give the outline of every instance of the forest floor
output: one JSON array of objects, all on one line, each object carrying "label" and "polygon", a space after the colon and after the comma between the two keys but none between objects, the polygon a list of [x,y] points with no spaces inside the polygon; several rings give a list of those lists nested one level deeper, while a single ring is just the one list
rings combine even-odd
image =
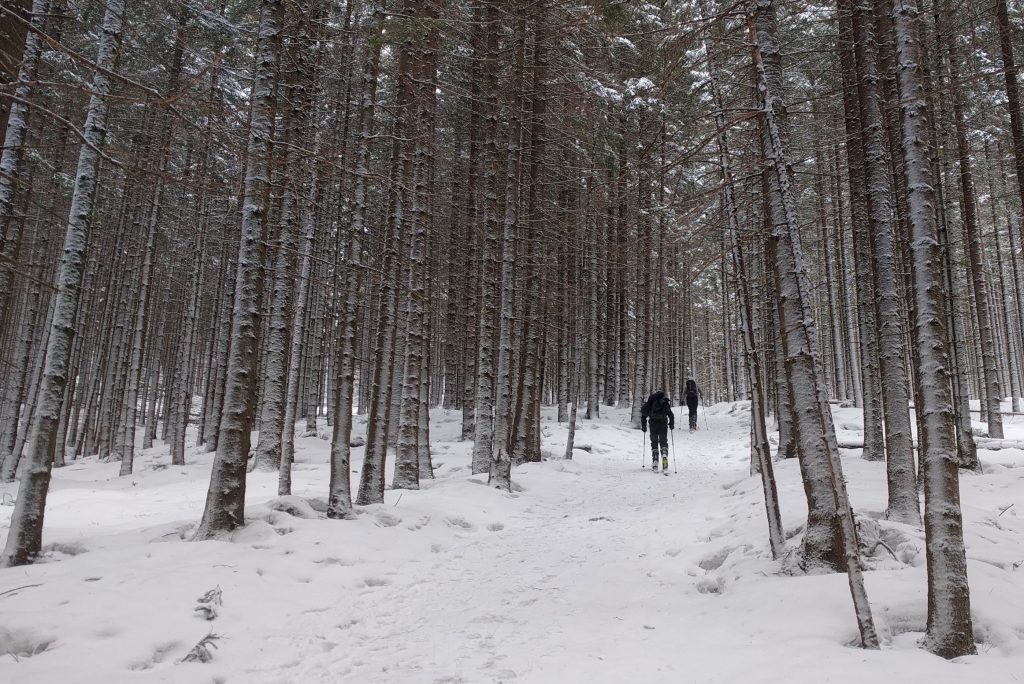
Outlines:
[{"label": "forest floor", "polygon": [[[878,520],[886,502],[884,464],[864,462],[856,450],[844,450],[844,466],[854,506],[863,519],[862,542],[873,548],[866,582],[884,647],[879,653],[856,649],[856,627],[845,575],[794,576],[770,558],[760,483],[748,475],[749,409],[743,404],[710,406],[696,433],[675,430],[676,469],[668,477],[650,472],[640,432],[629,430],[627,412],[605,409],[601,421],[580,421],[573,461],[561,460],[567,429],[545,411],[544,447],[552,459],[514,469],[515,492],[499,493],[468,472],[470,444],[458,441],[457,414],[434,411],[431,437],[437,477],[418,491],[386,491],[386,504],[360,508],[356,521],[330,521],[315,514],[328,481],[328,442],[312,437],[297,440],[293,498],[275,501],[276,474],[252,473],[248,483],[249,524],[223,541],[187,543],[204,503],[212,456],[190,451],[187,467],[170,466],[166,446],[141,453],[132,477],[118,478],[116,464],[83,459],[56,472],[47,510],[45,563],[0,571],[0,683],[101,684],[143,682],[290,684],[401,682],[794,683],[889,681],[939,683],[1024,681],[1024,451],[981,451],[987,473],[962,477],[973,613],[980,654],[948,663],[917,648],[927,612],[922,531]],[[806,509],[796,461],[777,464],[783,519],[791,549],[797,547]],[[836,416],[842,442],[855,442],[860,431],[858,410],[839,409]],[[209,664],[180,662],[192,647],[211,632],[217,635]],[[216,587],[223,593],[216,619],[208,622],[195,610],[197,599]],[[15,487],[0,488],[0,535],[5,538]],[[1024,419],[1009,418],[1007,437],[1024,438]],[[354,450],[354,472],[360,468],[362,449]]]}]

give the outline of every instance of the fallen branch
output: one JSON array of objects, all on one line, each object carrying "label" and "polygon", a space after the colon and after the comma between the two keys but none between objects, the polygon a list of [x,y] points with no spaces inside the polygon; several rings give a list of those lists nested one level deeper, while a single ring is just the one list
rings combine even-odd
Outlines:
[{"label": "fallen branch", "polygon": [[888,551],[894,560],[899,560],[892,548],[883,541],[879,539],[872,548],[870,552],[872,555],[878,547],[881,546]]},{"label": "fallen branch", "polygon": [[977,448],[996,451],[1004,449],[1019,449],[1024,450],[1024,441],[1020,440],[1002,439],[979,437],[976,441]]},{"label": "fallen branch", "polygon": [[39,587],[43,584],[29,584],[31,585],[26,585],[7,590],[0,593],[0,597],[13,594],[21,590],[25,589]]}]

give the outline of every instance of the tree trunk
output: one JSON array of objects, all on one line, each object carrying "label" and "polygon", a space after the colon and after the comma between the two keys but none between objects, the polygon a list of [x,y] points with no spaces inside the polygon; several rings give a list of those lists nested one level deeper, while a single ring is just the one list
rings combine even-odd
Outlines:
[{"label": "tree trunk", "polygon": [[920,363],[916,374],[922,404],[916,408],[921,414],[925,431],[920,435],[925,502],[924,518],[927,550],[928,590],[927,634],[924,645],[930,651],[947,659],[975,653],[960,505],[954,417],[949,375],[948,349],[944,331],[946,296],[942,283],[941,263],[934,212],[935,201],[925,131],[928,108],[922,93],[917,28],[919,13],[916,0],[893,0],[893,4],[904,154],[908,184],[909,219],[912,232],[913,278]]},{"label": "tree trunk", "polygon": [[263,0],[258,35],[257,55],[252,93],[252,115],[247,148],[247,165],[241,220],[241,232],[234,292],[234,309],[227,360],[225,385],[217,448],[203,516],[195,536],[195,540],[206,540],[244,525],[246,471],[257,397],[257,370],[260,324],[260,306],[262,283],[261,267],[264,257],[263,224],[267,211],[266,194],[269,176],[269,161],[274,103],[273,81],[277,72],[281,0]]},{"label": "tree trunk", "polygon": [[33,563],[41,549],[43,520],[56,444],[61,405],[67,384],[73,337],[77,326],[76,316],[81,293],[89,220],[93,209],[99,162],[99,151],[105,140],[110,83],[108,73],[113,70],[123,27],[125,6],[123,0],[108,0],[98,41],[96,63],[98,68],[93,76],[74,186],[67,223],[53,316],[45,349],[43,377],[39,389],[39,402],[30,424],[26,448],[24,470],[6,543],[0,562],[0,568]]},{"label": "tree trunk", "polygon": [[[823,391],[815,328],[808,306],[810,288],[801,252],[784,129],[785,121],[776,114],[776,101],[781,101],[782,77],[777,51],[774,5],[772,0],[755,0],[749,23],[758,87],[763,145],[770,168],[771,210],[774,226],[774,236],[778,243],[776,266],[779,278],[784,317],[782,322],[787,368],[795,404],[794,423],[800,444],[810,511],[805,539],[805,550],[812,552],[804,559],[812,563],[832,557],[845,563],[863,647],[877,649],[879,645],[861,572],[854,516],[847,495],[829,405]],[[763,59],[763,52],[768,52],[775,59]],[[842,550],[834,549],[838,541]]]},{"label": "tree trunk", "polygon": [[[757,346],[753,333],[752,310],[746,276],[743,250],[740,242],[736,203],[734,195],[734,179],[722,98],[717,79],[717,65],[713,50],[714,38],[710,28],[705,28],[704,49],[708,59],[716,128],[718,132],[717,141],[721,172],[723,176],[723,200],[728,228],[728,234],[737,284],[740,312],[740,325],[751,391],[751,472],[760,472],[768,522],[770,548],[774,559],[779,559],[784,552],[785,543],[765,417],[765,403],[760,381],[761,372]],[[703,19],[708,16],[707,0],[701,0],[700,11]]]},{"label": "tree trunk", "polygon": [[[897,286],[895,234],[892,218],[893,214],[881,97],[878,87],[877,52],[874,32],[873,9],[869,0],[855,0],[853,15],[855,53],[859,76],[860,118],[867,197],[872,240],[875,304],[881,377],[886,379],[880,385],[885,426],[885,447],[887,466],[888,504],[886,517],[909,525],[919,525],[921,521],[917,487],[909,403],[909,387],[902,336],[903,303]],[[840,8],[847,2],[840,0]]]}]

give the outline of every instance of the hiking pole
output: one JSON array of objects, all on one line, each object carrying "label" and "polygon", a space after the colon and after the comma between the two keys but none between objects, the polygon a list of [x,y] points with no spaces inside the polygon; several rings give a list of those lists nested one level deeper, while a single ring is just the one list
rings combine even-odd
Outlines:
[{"label": "hiking pole", "polygon": [[641,458],[641,465],[642,469],[645,469],[646,445],[646,432],[642,431],[641,435],[642,439]]},{"label": "hiking pole", "polygon": [[678,473],[676,462],[676,457],[674,443],[674,430],[670,430],[671,438],[672,449],[673,463],[674,473]]}]

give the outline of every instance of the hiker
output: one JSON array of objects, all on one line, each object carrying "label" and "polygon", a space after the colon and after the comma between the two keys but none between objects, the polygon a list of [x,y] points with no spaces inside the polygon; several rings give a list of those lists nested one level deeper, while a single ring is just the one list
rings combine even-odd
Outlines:
[{"label": "hiker", "polygon": [[652,456],[652,470],[657,472],[658,465],[659,444],[661,456],[662,469],[667,472],[669,466],[668,453],[668,430],[674,430],[674,415],[671,408],[671,402],[662,390],[652,393],[641,409],[641,430],[646,433],[650,421]]},{"label": "hiker", "polygon": [[689,413],[689,431],[693,432],[698,429],[697,418],[697,409],[701,399],[702,395],[695,381],[691,378],[686,381],[684,397]]}]

